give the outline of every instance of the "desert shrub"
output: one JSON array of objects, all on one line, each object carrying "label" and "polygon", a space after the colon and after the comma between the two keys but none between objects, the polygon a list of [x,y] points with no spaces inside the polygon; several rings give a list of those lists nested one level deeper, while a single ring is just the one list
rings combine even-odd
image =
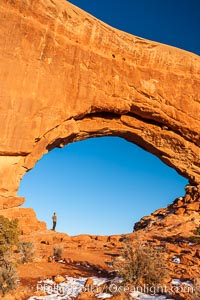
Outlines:
[{"label": "desert shrub", "polygon": [[17,246],[18,245],[19,233],[18,222],[15,218],[15,220],[9,220],[8,218],[4,218],[6,217],[0,215],[0,255],[6,251],[10,249],[10,247],[15,246],[13,245]]},{"label": "desert shrub", "polygon": [[63,254],[63,247],[61,246],[54,246],[53,249],[53,255],[55,258],[56,259],[61,259]]},{"label": "desert shrub", "polygon": [[200,224],[194,231],[195,236],[196,235],[200,235]]},{"label": "desert shrub", "polygon": [[17,284],[18,279],[17,274],[17,273],[16,269],[14,265],[9,263],[10,264],[3,264],[0,269],[0,294],[4,295],[9,291],[15,288]]},{"label": "desert shrub", "polygon": [[4,295],[9,291],[15,288],[17,284],[18,279],[17,275],[16,264],[11,251],[7,250],[7,251],[3,253],[0,257],[0,295]]},{"label": "desert shrub", "polygon": [[195,279],[193,284],[194,290],[194,294],[193,292],[192,299],[195,300],[199,300],[200,298],[200,279]]},{"label": "desert shrub", "polygon": [[118,275],[122,277],[126,283],[136,284],[144,284],[155,285],[162,284],[164,280],[167,275],[167,270],[163,256],[163,250],[157,249],[149,244],[145,244],[139,241],[138,241],[133,245],[132,241],[127,241],[124,245],[123,250],[122,248],[121,256],[114,260],[113,265]]},{"label": "desert shrub", "polygon": [[19,247],[21,262],[23,263],[32,262],[34,260],[35,256],[35,249],[34,245],[30,242],[23,242],[21,243],[20,243]]},{"label": "desert shrub", "polygon": [[17,220],[10,220],[2,216],[0,216],[0,295],[4,295],[9,291],[15,287],[17,283],[17,272],[15,266],[15,260],[13,256],[12,247],[12,246],[16,246],[18,245],[18,241],[19,233],[18,224]]},{"label": "desert shrub", "polygon": [[200,236],[191,236],[188,238],[189,242],[197,244],[200,244]]},{"label": "desert shrub", "polygon": [[194,231],[194,233],[193,231],[194,235],[189,237],[189,239],[188,237],[189,242],[194,243],[198,243],[196,244],[200,243],[200,226],[198,226]]}]

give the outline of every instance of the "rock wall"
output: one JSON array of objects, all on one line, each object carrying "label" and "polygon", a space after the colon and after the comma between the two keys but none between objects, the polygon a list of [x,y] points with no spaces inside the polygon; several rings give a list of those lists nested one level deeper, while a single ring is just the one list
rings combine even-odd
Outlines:
[{"label": "rock wall", "polygon": [[7,209],[19,206],[24,202],[23,197],[18,197],[17,193],[21,178],[46,153],[56,147],[61,147],[75,141],[98,136],[118,136],[134,143],[157,156],[165,163],[175,169],[195,185],[200,183],[200,152],[199,148],[200,120],[200,59],[197,55],[172,47],[143,39],[112,28],[64,0],[14,0],[1,0],[0,5],[0,118],[1,122],[0,135],[0,209]]}]

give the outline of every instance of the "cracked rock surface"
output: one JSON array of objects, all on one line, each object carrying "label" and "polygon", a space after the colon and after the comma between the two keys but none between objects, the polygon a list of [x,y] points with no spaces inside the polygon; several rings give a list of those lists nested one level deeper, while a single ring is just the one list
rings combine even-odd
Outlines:
[{"label": "cracked rock surface", "polygon": [[165,163],[175,169],[182,175],[187,178],[192,185],[200,184],[200,138],[200,59],[197,55],[175,48],[137,37],[115,29],[102,22],[64,0],[46,1],[1,0],[0,7],[0,116],[1,123],[0,132],[0,209],[12,209],[22,204],[24,199],[16,195],[21,179],[26,172],[31,169],[44,154],[56,147],[62,147],[72,142],[99,136],[118,136],[134,143],[157,156]]}]

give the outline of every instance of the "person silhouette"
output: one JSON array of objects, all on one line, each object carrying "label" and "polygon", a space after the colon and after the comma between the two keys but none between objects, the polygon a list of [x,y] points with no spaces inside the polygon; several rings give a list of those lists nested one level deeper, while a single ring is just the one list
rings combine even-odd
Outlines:
[{"label": "person silhouette", "polygon": [[52,229],[54,232],[56,227],[57,221],[57,216],[55,212],[54,213],[52,217],[53,223],[53,225]]}]

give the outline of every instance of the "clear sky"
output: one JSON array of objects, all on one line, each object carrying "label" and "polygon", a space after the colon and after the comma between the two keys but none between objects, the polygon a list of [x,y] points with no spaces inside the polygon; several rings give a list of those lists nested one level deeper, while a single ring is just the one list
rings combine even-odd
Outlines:
[{"label": "clear sky", "polygon": [[[184,187],[187,183],[186,179],[177,174],[177,172],[162,163],[157,157],[122,139],[112,137],[106,137],[87,140],[70,144],[62,149],[55,149],[47,154],[36,164],[35,168],[26,174],[22,180],[18,194],[26,197],[26,203],[22,206],[34,208],[39,219],[47,223],[49,229],[52,225],[51,216],[55,210],[58,216],[57,231],[65,232],[71,235],[75,235],[84,233],[91,234],[107,235],[131,232],[134,224],[142,217],[161,207],[165,207],[177,197],[184,195]],[[135,35],[184,49],[200,55],[200,0],[194,0],[76,0],[71,0],[70,2],[112,26]]]}]

